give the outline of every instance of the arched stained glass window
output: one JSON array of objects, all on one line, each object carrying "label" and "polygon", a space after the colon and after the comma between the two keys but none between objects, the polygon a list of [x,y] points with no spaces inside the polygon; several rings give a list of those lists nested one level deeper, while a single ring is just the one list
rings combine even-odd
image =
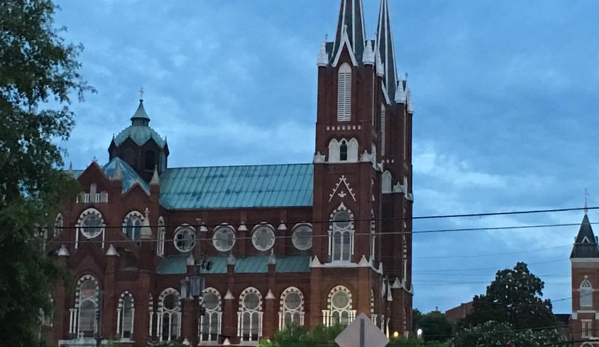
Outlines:
[{"label": "arched stained glass window", "polygon": [[258,341],[262,334],[262,296],[256,288],[250,287],[246,289],[240,294],[238,317],[239,321],[238,330],[238,334],[241,338],[242,341]]},{"label": "arched stained glass window", "polygon": [[158,318],[159,325],[158,329],[161,341],[168,341],[175,340],[181,335],[181,313],[180,298],[179,293],[174,289],[170,288],[163,291],[159,298],[159,306],[158,310],[159,320]]},{"label": "arched stained glass window", "polygon": [[304,297],[302,292],[297,287],[289,287],[282,293],[281,298],[279,317],[279,328],[280,330],[292,325],[304,325]]},{"label": "arched stained glass window", "polygon": [[213,288],[205,288],[203,298],[201,304],[205,310],[205,312],[200,318],[200,324],[199,328],[200,334],[200,342],[217,342],[221,331],[222,308],[221,297],[217,290]]},{"label": "arched stained glass window", "polygon": [[123,222],[123,233],[128,236],[131,240],[135,241],[139,241],[140,237],[140,232],[142,224],[144,217],[140,212],[136,211],[130,211],[126,216]]}]

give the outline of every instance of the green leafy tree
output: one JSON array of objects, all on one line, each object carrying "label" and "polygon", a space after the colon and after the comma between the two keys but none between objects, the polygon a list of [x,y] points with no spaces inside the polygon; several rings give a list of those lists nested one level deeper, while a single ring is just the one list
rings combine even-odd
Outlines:
[{"label": "green leafy tree", "polygon": [[542,300],[544,284],[542,280],[530,272],[526,263],[518,262],[513,269],[505,269],[497,272],[496,277],[486,289],[486,294],[475,296],[473,300],[473,311],[461,322],[466,326],[474,326],[482,324],[488,321],[494,321],[508,323],[516,329],[557,327],[557,323],[552,312],[552,306],[550,300]]},{"label": "green leafy tree", "polygon": [[422,328],[422,339],[427,342],[434,341],[444,342],[448,340],[452,337],[455,330],[455,324],[447,319],[444,313],[434,311],[426,314],[422,314],[418,311],[416,309],[413,315],[414,319],[413,323],[415,332]]},{"label": "green leafy tree", "polygon": [[455,347],[501,346],[518,347],[565,346],[565,338],[559,331],[558,326],[553,314],[550,300],[542,300],[544,284],[542,280],[530,272],[525,263],[519,262],[513,268],[498,271],[495,278],[487,288],[486,294],[475,296],[473,302],[473,311],[463,319],[455,337],[452,341]]},{"label": "green leafy tree", "polygon": [[40,227],[51,225],[58,209],[66,199],[71,198],[76,192],[77,186],[73,178],[64,173],[61,151],[54,141],[67,139],[74,124],[74,116],[69,106],[73,97],[81,100],[84,93],[91,90],[79,74],[80,65],[77,59],[82,47],[78,45],[67,44],[60,36],[63,29],[54,28],[53,17],[57,7],[49,0],[1,0],[0,6],[0,264],[0,346],[39,346],[40,309],[49,315],[51,289],[61,273],[52,260],[44,255]]}]

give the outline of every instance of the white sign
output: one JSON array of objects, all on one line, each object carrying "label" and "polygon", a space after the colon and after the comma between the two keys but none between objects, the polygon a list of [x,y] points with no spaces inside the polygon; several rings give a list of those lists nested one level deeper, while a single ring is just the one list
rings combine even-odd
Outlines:
[{"label": "white sign", "polygon": [[341,347],[383,347],[388,344],[389,340],[376,325],[372,323],[371,319],[361,312],[350,325],[349,325],[336,337],[335,342]]}]

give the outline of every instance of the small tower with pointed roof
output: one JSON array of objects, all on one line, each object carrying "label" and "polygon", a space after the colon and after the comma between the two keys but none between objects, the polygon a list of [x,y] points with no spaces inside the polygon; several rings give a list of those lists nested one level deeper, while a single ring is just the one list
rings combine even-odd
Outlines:
[{"label": "small tower with pointed roof", "polygon": [[[591,340],[599,335],[599,296],[596,294],[599,293],[599,254],[598,241],[593,231],[587,212],[588,211],[585,202],[584,216],[574,243],[570,257],[571,265],[572,287],[572,312],[570,322],[570,331],[572,340],[580,341]],[[582,342],[576,342],[575,346],[587,346]]]},{"label": "small tower with pointed roof", "polygon": [[167,168],[167,161],[169,153],[167,142],[153,129],[149,125],[150,119],[144,107],[143,92],[141,92],[138,108],[131,118],[131,125],[120,132],[117,136],[113,138],[109,147],[109,158],[111,161],[114,157],[118,157],[128,163],[141,177],[147,181],[151,180],[156,168],[159,175]]}]

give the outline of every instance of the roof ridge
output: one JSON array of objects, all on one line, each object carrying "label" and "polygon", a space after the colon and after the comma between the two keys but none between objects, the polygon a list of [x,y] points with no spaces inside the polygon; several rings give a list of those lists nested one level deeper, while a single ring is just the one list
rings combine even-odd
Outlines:
[{"label": "roof ridge", "polygon": [[269,164],[245,164],[223,165],[219,165],[197,166],[175,167],[170,167],[166,169],[166,171],[171,170],[181,169],[202,168],[214,168],[243,167],[276,166],[288,166],[313,165],[313,163],[307,162],[305,163],[291,163]]}]

